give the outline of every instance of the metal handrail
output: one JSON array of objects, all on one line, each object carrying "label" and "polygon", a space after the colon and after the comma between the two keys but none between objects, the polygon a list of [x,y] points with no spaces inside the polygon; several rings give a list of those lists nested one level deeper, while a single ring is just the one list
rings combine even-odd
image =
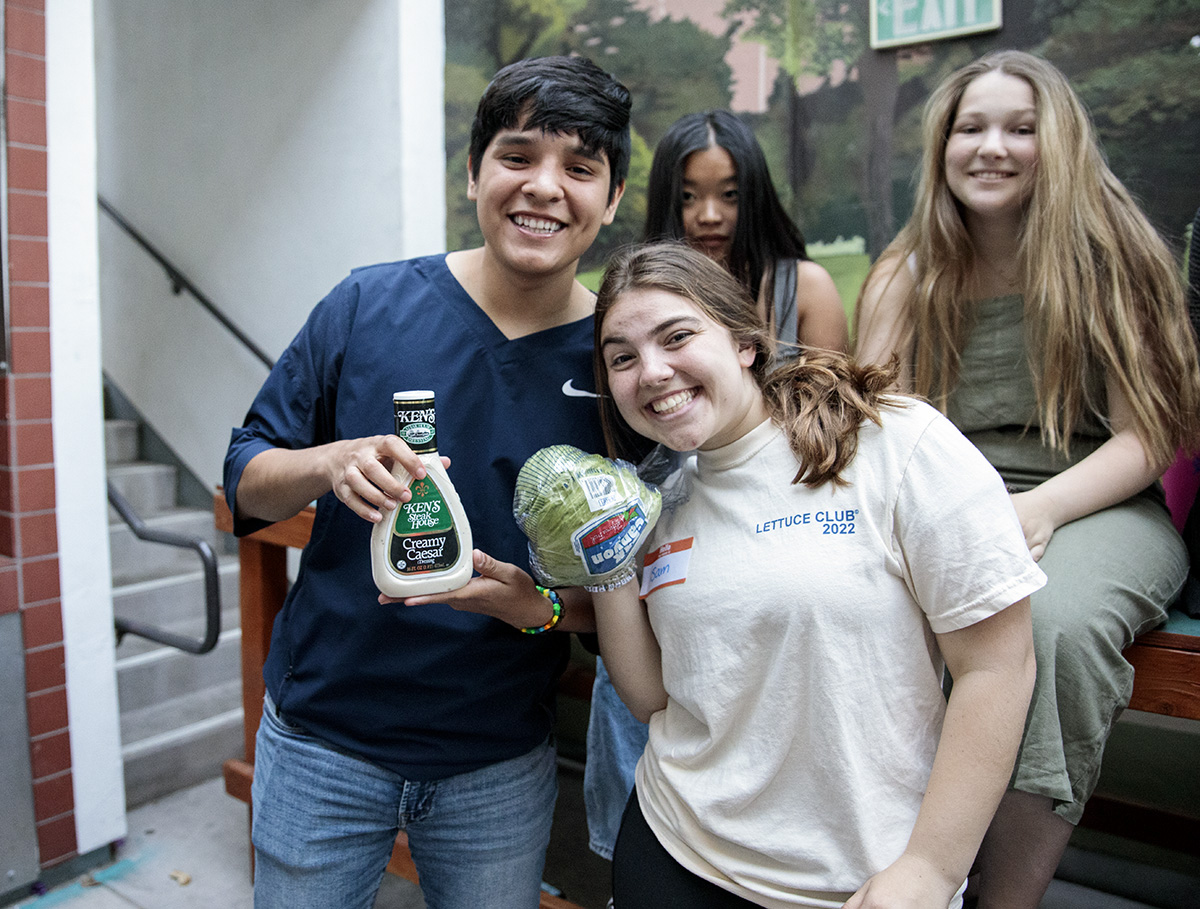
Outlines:
[{"label": "metal handrail", "polygon": [[173,293],[177,295],[186,290],[237,339],[269,369],[273,368],[275,361],[248,337],[159,250],[103,197],[98,195],[97,199],[99,207],[155,260],[165,271],[170,281]]},{"label": "metal handrail", "polygon": [[204,637],[198,640],[136,621],[118,618],[114,620],[119,643],[125,634],[134,634],[196,655],[208,653],[216,646],[221,631],[220,596],[216,557],[210,544],[206,541],[148,527],[120,492],[109,481],[108,486],[108,500],[139,540],[196,550],[201,560],[204,572],[206,621]]}]

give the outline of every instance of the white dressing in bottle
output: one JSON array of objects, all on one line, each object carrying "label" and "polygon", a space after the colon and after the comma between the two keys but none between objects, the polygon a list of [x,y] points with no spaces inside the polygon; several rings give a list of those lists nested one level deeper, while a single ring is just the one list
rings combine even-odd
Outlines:
[{"label": "white dressing in bottle", "polygon": [[426,469],[425,478],[416,479],[397,463],[392,472],[411,492],[410,500],[385,513],[372,532],[371,561],[375,584],[386,595],[398,598],[447,592],[464,586],[472,576],[472,535],[463,507],[437,452],[435,401],[433,390],[418,390],[394,393],[395,433],[419,456]]}]

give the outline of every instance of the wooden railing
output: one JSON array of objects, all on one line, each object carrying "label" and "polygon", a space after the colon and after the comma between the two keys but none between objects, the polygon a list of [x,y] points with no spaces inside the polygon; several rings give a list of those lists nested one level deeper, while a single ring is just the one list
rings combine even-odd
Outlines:
[{"label": "wooden railing", "polygon": [[[286,552],[289,547],[303,548],[311,533],[314,511],[310,508],[290,519],[270,526],[239,540],[245,759],[227,761],[224,766],[225,790],[249,804],[256,731],[260,720],[264,691],[262,668],[269,648],[272,625],[287,592]],[[1140,636],[1124,653],[1136,670],[1130,708],[1157,714],[1200,720],[1200,637],[1153,630]],[[1097,795],[1088,802],[1082,825],[1190,854],[1200,855],[1200,818]],[[581,698],[590,697],[591,677],[586,671],[574,666],[560,682],[560,691]],[[407,837],[401,832],[388,870],[414,881],[417,875],[407,848]],[[232,533],[234,521],[220,492],[213,497],[216,528]],[[541,905],[545,909],[571,909],[574,904],[543,893]]]}]

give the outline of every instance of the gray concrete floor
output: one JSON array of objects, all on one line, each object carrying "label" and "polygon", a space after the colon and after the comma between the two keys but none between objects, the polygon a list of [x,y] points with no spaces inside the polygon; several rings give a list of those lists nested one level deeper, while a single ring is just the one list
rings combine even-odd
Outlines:
[{"label": "gray concrete floor", "polygon": [[[111,863],[63,884],[41,896],[16,903],[22,909],[252,909],[246,806],[225,794],[221,780],[216,778],[136,809],[129,813],[129,833]],[[1099,851],[1072,846],[1041,909],[1200,909],[1200,862],[1194,873],[1116,858]],[[579,770],[566,766],[560,773],[560,796],[545,879],[585,909],[603,909],[608,893],[608,864],[587,850]],[[415,885],[387,875],[374,909],[423,909],[424,903]]]}]

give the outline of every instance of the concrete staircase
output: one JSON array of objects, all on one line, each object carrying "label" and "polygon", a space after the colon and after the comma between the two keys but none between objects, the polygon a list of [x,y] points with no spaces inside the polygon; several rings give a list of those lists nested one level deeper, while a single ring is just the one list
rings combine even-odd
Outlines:
[{"label": "concrete staircase", "polygon": [[[211,509],[178,505],[179,474],[177,466],[141,460],[143,429],[136,420],[106,419],[106,449],[109,479],[149,526],[209,541],[218,557],[223,628],[216,648],[199,657],[128,634],[116,649],[121,734],[127,805],[131,808],[218,775],[223,760],[242,755],[242,724],[238,613],[238,566],[232,541],[214,529]],[[203,636],[205,611],[203,573],[198,555],[191,550],[140,541],[110,506],[110,538],[115,616],[137,620],[200,640]]]}]

